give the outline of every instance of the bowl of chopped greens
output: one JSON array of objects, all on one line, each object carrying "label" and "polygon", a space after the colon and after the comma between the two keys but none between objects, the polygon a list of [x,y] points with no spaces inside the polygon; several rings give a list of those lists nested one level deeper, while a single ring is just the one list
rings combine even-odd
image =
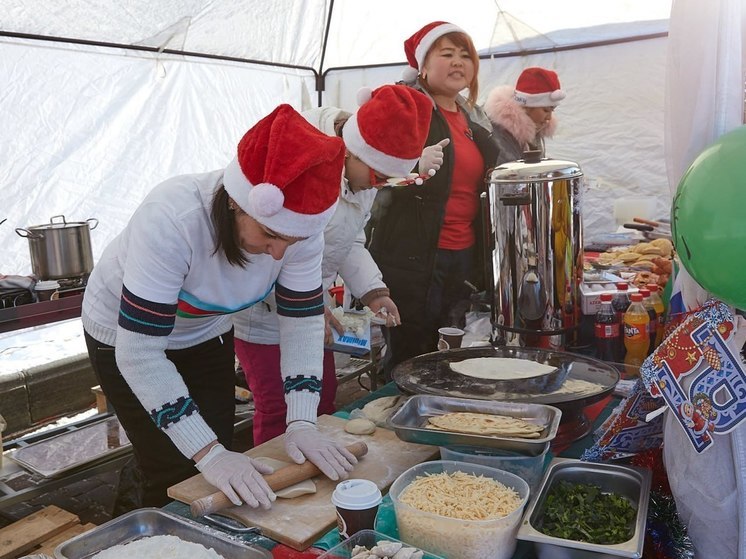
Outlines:
[{"label": "bowl of chopped greens", "polygon": [[651,478],[650,470],[614,464],[584,462],[577,460],[557,458],[552,461],[545,475],[539,493],[529,502],[518,533],[518,539],[533,542],[538,559],[615,559],[619,557],[642,558]]}]

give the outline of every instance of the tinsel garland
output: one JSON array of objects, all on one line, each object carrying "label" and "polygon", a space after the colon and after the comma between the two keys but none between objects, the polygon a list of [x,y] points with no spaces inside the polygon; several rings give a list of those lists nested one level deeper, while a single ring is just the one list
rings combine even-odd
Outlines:
[{"label": "tinsel garland", "polygon": [[649,503],[646,533],[644,559],[693,559],[695,555],[693,545],[687,533],[687,529],[681,522],[678,516],[674,499],[671,495],[666,495],[656,492],[651,492]]},{"label": "tinsel garland", "polygon": [[655,449],[639,453],[632,460],[633,465],[649,469],[652,473],[651,491],[648,507],[644,553],[644,559],[694,559],[694,547],[687,533],[687,528],[681,521],[677,513],[675,501],[672,494],[663,462],[662,449]]}]

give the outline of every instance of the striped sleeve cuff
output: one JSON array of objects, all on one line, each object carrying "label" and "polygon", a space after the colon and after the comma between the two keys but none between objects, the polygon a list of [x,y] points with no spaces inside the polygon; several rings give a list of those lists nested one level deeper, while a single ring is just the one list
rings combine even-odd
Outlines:
[{"label": "striped sleeve cuff", "polygon": [[172,332],[175,323],[177,304],[167,304],[152,302],[137,296],[123,286],[118,321],[119,326],[130,331],[151,336],[167,336]]},{"label": "striped sleeve cuff", "polygon": [[276,283],[275,296],[278,314],[289,317],[304,317],[321,315],[324,313],[323,298],[323,290],[321,286],[311,291],[297,291],[289,289],[278,283]]}]

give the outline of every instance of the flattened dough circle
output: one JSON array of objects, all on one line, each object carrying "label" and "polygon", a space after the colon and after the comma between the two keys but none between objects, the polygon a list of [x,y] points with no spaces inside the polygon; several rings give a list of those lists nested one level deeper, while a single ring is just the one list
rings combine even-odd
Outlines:
[{"label": "flattened dough circle", "polygon": [[344,429],[347,433],[361,435],[368,435],[374,433],[376,429],[376,425],[372,420],[361,418],[357,418],[348,421],[345,425]]},{"label": "flattened dough circle", "polygon": [[[317,489],[314,480],[308,479],[283,489],[274,492],[278,498],[292,499],[303,495],[316,493]],[[291,463],[268,457],[258,457],[256,460],[277,470],[280,468],[290,465]]]},{"label": "flattened dough circle", "polygon": [[491,357],[479,357],[450,363],[450,368],[457,373],[473,377],[494,380],[511,380],[524,379],[542,376],[556,370],[556,367],[529,360],[513,358]]}]

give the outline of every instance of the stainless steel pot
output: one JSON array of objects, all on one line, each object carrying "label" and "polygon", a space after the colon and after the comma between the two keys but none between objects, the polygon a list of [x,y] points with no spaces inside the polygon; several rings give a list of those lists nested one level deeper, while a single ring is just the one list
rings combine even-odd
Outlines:
[{"label": "stainless steel pot", "polygon": [[98,219],[90,218],[83,222],[66,222],[64,215],[52,216],[49,224],[31,226],[27,229],[21,228],[16,228],[16,233],[20,236],[28,239],[33,274],[40,280],[47,280],[80,277],[90,273],[94,265],[93,260],[90,231],[98,225]]},{"label": "stainless steel pot", "polygon": [[482,197],[489,224],[486,242],[489,271],[492,277],[492,320],[494,343],[556,349],[563,349],[574,335],[579,325],[579,287],[583,273],[580,199],[582,172],[577,163],[548,159],[531,160],[527,159],[504,164],[492,170],[488,178],[488,190]]}]

